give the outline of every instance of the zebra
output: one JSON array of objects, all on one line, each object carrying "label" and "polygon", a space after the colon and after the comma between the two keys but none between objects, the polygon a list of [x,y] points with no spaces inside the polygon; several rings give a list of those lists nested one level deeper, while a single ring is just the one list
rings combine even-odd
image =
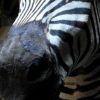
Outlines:
[{"label": "zebra", "polygon": [[[53,45],[53,49],[56,49],[55,52],[57,52],[57,48],[59,49],[61,55],[63,60],[67,66],[69,66],[70,69],[75,69],[75,73],[73,70],[72,74],[74,77],[73,73],[75,74],[79,74],[78,73],[76,69],[83,69],[89,73],[88,71],[90,71],[90,77],[94,76],[92,75],[97,75],[97,72],[99,72],[99,65],[97,64],[98,68],[97,66],[96,71],[92,71],[94,67],[93,65],[97,65],[95,63],[95,61],[99,60],[99,42],[100,24],[100,16],[96,9],[96,1],[90,0],[92,1],[86,0],[62,0],[53,1],[51,0],[46,0],[45,3],[42,1],[34,1],[33,14],[31,13],[30,9],[32,9],[30,5],[30,8],[28,12],[27,10],[27,15],[25,11],[26,7],[24,7],[24,3],[25,3],[23,0],[23,7],[20,2],[20,11],[18,16],[14,23],[14,25],[18,25],[23,24],[30,21],[35,20],[41,20],[43,24],[44,23],[47,23],[48,29],[48,33],[46,33],[48,39],[51,45]],[[90,98],[90,99],[95,97],[96,94],[99,94],[99,87],[98,89],[99,83],[99,78],[98,78],[94,80],[92,78],[90,82],[91,83],[87,82],[89,85],[93,85],[86,91],[90,91],[90,93],[86,92],[83,93],[87,93],[87,95],[91,95],[85,97],[83,96],[85,100]],[[93,83],[98,83],[97,87],[96,89],[96,84],[95,86],[96,90],[95,88],[96,93],[92,93],[90,88],[94,85]],[[22,13],[20,12],[24,12],[23,14],[24,15],[21,15]],[[23,17],[25,15],[28,17]],[[35,5],[35,2],[36,2],[37,5]],[[46,3],[46,2],[50,2],[51,3]],[[97,98],[100,96],[96,96]],[[27,16],[28,13],[29,16]],[[93,66],[93,68],[90,67]],[[85,74],[87,73],[85,72],[84,72]],[[89,77],[88,74],[87,77]],[[64,6],[63,4],[64,2]],[[99,73],[98,76],[99,77]]]},{"label": "zebra", "polygon": [[[30,88],[34,88],[34,90],[29,89],[29,96],[25,98],[25,100],[29,99],[29,97],[35,97],[36,100],[40,100],[44,96],[45,96],[44,100],[56,100],[58,97],[59,93],[62,88],[63,82],[66,77],[71,75],[75,76],[80,74],[77,72],[77,69],[85,69],[85,68],[89,69],[89,71],[80,73],[81,74],[85,75],[93,71],[92,75],[94,75],[94,76],[93,80],[90,73],[90,75],[87,84],[89,84],[90,88],[86,88],[81,92],[92,90],[90,91],[95,91],[95,93],[89,93],[89,96],[79,98],[79,100],[87,100],[91,99],[88,97],[91,96],[92,100],[99,99],[100,96],[99,77],[95,77],[96,73],[98,73],[100,69],[98,64],[100,56],[99,55],[99,42],[100,25],[99,20],[100,22],[100,16],[95,9],[95,2],[97,1],[89,0],[20,0],[20,7],[18,15],[12,26],[10,31],[9,32],[9,38],[12,37],[12,39],[7,42],[7,43],[11,41],[12,40],[16,45],[15,41],[17,36],[21,35],[26,34],[26,37],[23,38],[24,42],[22,40],[21,45],[23,48],[20,47],[22,51],[26,50],[30,51],[34,53],[33,49],[32,40],[31,43],[26,41],[33,38],[29,37],[28,39],[28,32],[30,33],[38,32],[37,34],[41,33],[44,37],[37,35],[39,36],[35,35],[40,39],[44,40],[44,43],[42,40],[41,42],[44,46],[42,44],[41,48],[46,49],[50,57],[45,58],[50,58],[54,59],[49,63],[48,61],[47,63],[51,64],[51,66],[55,66],[55,69],[54,67],[51,79],[45,81],[45,79],[42,84],[42,86],[40,81],[37,85]],[[33,57],[29,54],[30,55],[30,59],[26,60],[24,67],[27,63],[32,62]],[[5,48],[9,45],[5,43],[4,47],[1,50],[4,55],[6,52]],[[39,94],[43,95],[35,94],[35,89],[36,90],[40,90]],[[95,87],[91,89],[91,83],[95,83]],[[37,28],[41,30],[41,31],[33,29],[32,25]],[[38,88],[39,86],[43,87],[47,86],[46,91],[42,89],[46,89],[44,88]],[[14,100],[22,100],[22,99],[14,97],[13,96]],[[33,75],[30,69],[29,73],[29,77]],[[49,75],[49,71],[45,72],[44,72],[47,76]],[[1,55],[1,59],[2,63],[5,59],[3,60]],[[41,78],[46,79],[46,75]],[[37,74],[33,77],[36,78]],[[10,99],[6,99],[8,100],[12,100],[11,97]],[[44,47],[46,43],[47,47]],[[68,89],[67,92],[71,92]],[[13,39],[14,35],[16,37]],[[17,51],[14,48],[15,52]],[[39,92],[37,91],[36,91],[37,94]],[[38,62],[37,60],[34,62]],[[46,62],[46,60],[42,60],[44,61]],[[96,66],[94,69],[94,65]],[[49,92],[46,94],[44,93]],[[66,100],[69,99],[68,97]],[[36,26],[33,25],[36,24]],[[53,62],[53,65],[51,63]],[[89,67],[92,66],[92,68]],[[39,82],[39,80],[36,81]],[[18,51],[17,47],[16,48]],[[52,87],[54,88],[49,88]],[[47,90],[49,89],[50,91]],[[41,98],[38,97],[40,96]]]}]

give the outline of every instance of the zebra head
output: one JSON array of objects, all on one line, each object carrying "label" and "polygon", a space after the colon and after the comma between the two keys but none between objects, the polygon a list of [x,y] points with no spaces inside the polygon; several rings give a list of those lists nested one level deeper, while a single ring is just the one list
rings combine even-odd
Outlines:
[{"label": "zebra head", "polygon": [[54,95],[55,93],[53,92],[56,87],[57,89],[58,80],[58,76],[56,75],[54,70],[56,65],[55,63],[56,63],[55,59],[52,55],[49,48],[47,41],[45,37],[45,25],[44,25],[40,22],[33,22],[35,21],[31,22],[21,26],[12,26],[8,34],[8,36],[5,40],[0,50],[0,100],[39,100],[42,98],[45,100],[49,100],[52,95],[52,91]]}]

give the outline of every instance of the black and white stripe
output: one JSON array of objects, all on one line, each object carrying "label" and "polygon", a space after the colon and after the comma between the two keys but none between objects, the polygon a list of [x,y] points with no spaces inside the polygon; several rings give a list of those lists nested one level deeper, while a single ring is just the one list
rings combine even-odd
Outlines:
[{"label": "black and white stripe", "polygon": [[[51,44],[56,46],[59,47],[63,45],[65,50],[67,50],[66,54],[65,55],[64,53],[65,57],[63,57],[66,63],[67,64],[70,66],[74,64],[76,62],[77,58],[81,58],[81,57],[85,51],[84,47],[85,48],[87,48],[88,43],[81,43],[80,41],[80,45],[83,45],[80,49],[83,49],[79,52],[81,53],[80,55],[77,49],[78,49],[78,44],[76,43],[78,39],[76,38],[83,38],[87,40],[88,38],[86,33],[84,29],[85,24],[87,23],[90,9],[90,2],[85,0],[66,0],[68,1],[60,0],[37,0],[39,1],[33,0],[21,0],[20,3],[20,10],[19,14],[17,18],[13,24],[14,25],[21,25],[29,22],[34,20],[38,21],[42,21],[42,22],[47,24],[47,27],[48,31],[46,34],[47,38],[50,42]],[[88,50],[87,53],[88,53],[92,50]],[[82,31],[81,34],[80,36],[80,31]],[[61,49],[60,47],[59,49]],[[76,53],[77,51],[77,55]],[[61,55],[63,56],[63,54]]]},{"label": "black and white stripe", "polygon": [[[86,32],[90,32],[86,34],[90,34],[89,36],[89,38],[91,34],[92,36],[92,38],[91,38],[87,41],[89,44],[88,46],[91,47],[89,46],[93,47],[89,49],[91,49],[91,53],[88,57],[87,63],[83,63],[83,65],[81,65],[72,71],[72,72],[69,77],[66,78],[64,87],[62,88],[62,92],[60,94],[60,99],[58,100],[99,100],[100,98],[100,73],[99,75],[100,69],[100,62],[99,64],[100,58],[100,45],[99,47],[100,41],[99,37],[100,33],[100,21],[99,10],[97,5],[97,1],[93,1],[91,4],[91,11],[89,15],[89,21],[87,26],[89,30]],[[91,42],[88,42],[89,41],[91,40]],[[95,41],[95,42],[93,41],[94,39]],[[85,56],[86,54],[86,53],[84,54]],[[87,48],[86,51],[87,52]]]}]

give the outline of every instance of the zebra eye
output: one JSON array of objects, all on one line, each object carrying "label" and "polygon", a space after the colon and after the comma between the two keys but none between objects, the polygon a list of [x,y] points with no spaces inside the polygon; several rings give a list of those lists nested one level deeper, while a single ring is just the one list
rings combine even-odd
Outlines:
[{"label": "zebra eye", "polygon": [[42,72],[46,71],[47,68],[48,70],[50,63],[49,65],[48,58],[45,56],[38,58],[34,60],[30,67],[28,72],[27,79],[28,81],[32,81],[36,80],[40,78],[42,74],[45,74]]}]

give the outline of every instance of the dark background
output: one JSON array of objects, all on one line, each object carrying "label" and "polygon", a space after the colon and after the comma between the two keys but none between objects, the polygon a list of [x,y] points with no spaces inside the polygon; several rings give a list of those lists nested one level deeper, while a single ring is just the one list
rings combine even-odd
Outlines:
[{"label": "dark background", "polygon": [[19,0],[0,0],[0,27],[5,26],[12,24],[18,14],[19,8]]},{"label": "dark background", "polygon": [[1,47],[3,40],[4,42],[6,38],[12,24],[16,18],[18,14],[19,8],[19,0],[0,0],[0,45]]}]

